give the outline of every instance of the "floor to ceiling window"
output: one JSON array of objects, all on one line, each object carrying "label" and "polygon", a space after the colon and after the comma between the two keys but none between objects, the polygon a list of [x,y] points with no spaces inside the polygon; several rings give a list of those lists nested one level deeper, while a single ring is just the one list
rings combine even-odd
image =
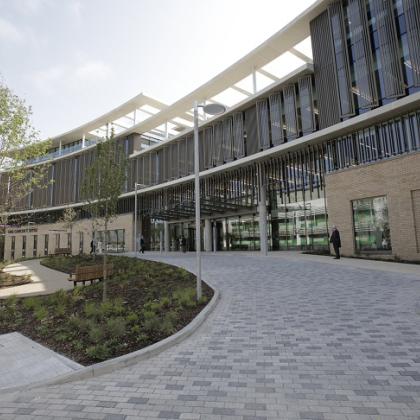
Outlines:
[{"label": "floor to ceiling window", "polygon": [[352,201],[355,244],[356,252],[366,252],[391,251],[391,241],[388,214],[387,197],[381,196]]}]

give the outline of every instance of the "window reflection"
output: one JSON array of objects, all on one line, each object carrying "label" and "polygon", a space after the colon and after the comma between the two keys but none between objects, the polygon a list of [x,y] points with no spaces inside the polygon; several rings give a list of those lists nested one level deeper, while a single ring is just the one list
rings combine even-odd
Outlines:
[{"label": "window reflection", "polygon": [[353,211],[353,217],[356,251],[357,252],[382,251],[391,251],[391,242],[388,215],[387,198],[383,196],[352,201]]}]

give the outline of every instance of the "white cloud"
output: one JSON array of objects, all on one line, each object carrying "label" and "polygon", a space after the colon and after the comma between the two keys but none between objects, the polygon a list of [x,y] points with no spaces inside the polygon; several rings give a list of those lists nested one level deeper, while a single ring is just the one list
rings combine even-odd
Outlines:
[{"label": "white cloud", "polygon": [[51,0],[17,0],[19,1],[14,1],[13,4],[16,10],[20,13],[26,15],[31,15],[38,14],[41,10],[43,7],[48,6],[51,4]]},{"label": "white cloud", "polygon": [[96,82],[99,83],[109,80],[113,73],[110,67],[106,64],[99,60],[91,60],[74,67],[59,65],[53,66],[33,72],[29,77],[29,82],[45,95],[55,94],[64,89],[73,89],[78,90]]},{"label": "white cloud", "polygon": [[68,3],[68,7],[70,11],[77,19],[81,19],[83,4],[79,1],[76,0]]},{"label": "white cloud", "polygon": [[3,40],[7,42],[12,42],[19,43],[23,41],[24,39],[23,33],[19,31],[17,27],[10,22],[0,17],[0,40]]},{"label": "white cloud", "polygon": [[86,81],[102,81],[106,80],[110,78],[112,74],[112,69],[105,63],[101,61],[97,60],[92,60],[84,63],[79,66],[75,71],[75,75],[79,80]]},{"label": "white cloud", "polygon": [[31,81],[36,87],[36,88],[45,93],[50,93],[54,92],[55,88],[55,84],[65,78],[65,70],[60,66],[54,66],[46,69],[40,70],[33,73],[30,77]]}]

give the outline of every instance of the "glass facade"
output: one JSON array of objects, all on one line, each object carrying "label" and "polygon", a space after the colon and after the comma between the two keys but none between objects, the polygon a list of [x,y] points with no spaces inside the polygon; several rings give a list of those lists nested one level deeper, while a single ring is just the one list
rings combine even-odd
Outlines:
[{"label": "glass facade", "polygon": [[379,197],[368,198],[352,201],[355,244],[355,252],[359,252],[391,251],[391,241],[388,214],[387,198],[384,196]]},{"label": "glass facade", "polygon": [[221,250],[232,251],[236,250],[241,251],[252,251],[260,249],[260,242],[259,231],[258,216],[254,215],[245,215],[218,219],[214,222],[216,237],[216,250]]},{"label": "glass facade", "polygon": [[[125,229],[117,229],[115,230],[107,230],[107,252],[125,252]],[[104,249],[105,240],[104,231],[97,231],[94,236],[97,238],[97,252],[102,253]]]},{"label": "glass facade", "polygon": [[304,200],[279,206],[276,211],[272,211],[270,227],[271,227],[271,250],[311,250],[328,248],[327,217],[324,198],[305,201]]}]

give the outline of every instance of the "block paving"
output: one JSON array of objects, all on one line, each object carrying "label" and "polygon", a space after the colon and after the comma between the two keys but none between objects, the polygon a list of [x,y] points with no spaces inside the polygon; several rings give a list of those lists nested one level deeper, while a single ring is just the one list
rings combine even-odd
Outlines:
[{"label": "block paving", "polygon": [[[229,420],[301,419],[322,420],[420,420],[420,275],[361,268],[344,264],[292,258],[280,253],[262,257],[255,254],[220,253],[203,256],[203,277],[220,290],[221,300],[206,322],[188,339],[150,359],[111,373],[86,380],[0,395],[0,419],[96,419],[119,420],[150,419]],[[194,254],[150,255],[146,257],[185,267],[193,272],[195,264]]]}]

